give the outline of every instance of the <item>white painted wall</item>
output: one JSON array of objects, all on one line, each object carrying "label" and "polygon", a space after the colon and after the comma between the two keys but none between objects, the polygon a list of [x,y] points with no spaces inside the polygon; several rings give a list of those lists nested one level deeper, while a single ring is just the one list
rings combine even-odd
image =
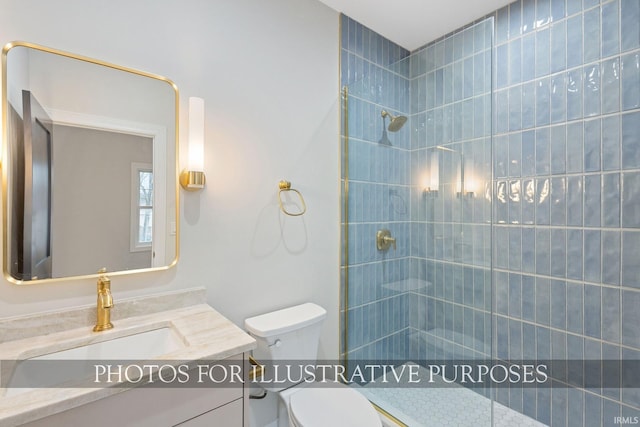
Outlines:
[{"label": "white painted wall", "polygon": [[[315,0],[111,0],[67,0],[54,2],[31,0],[0,0],[0,43],[23,40],[166,76],[180,87],[180,141],[187,141],[187,97],[201,96],[206,102],[206,128],[205,167],[208,181],[205,191],[193,194],[181,193],[181,254],[178,266],[168,271],[113,278],[112,288],[116,305],[119,298],[205,285],[210,304],[239,325],[249,316],[305,301],[318,302],[330,311],[322,336],[321,357],[338,357],[339,250],[339,171],[338,14]],[[0,278],[0,315],[4,317],[95,302],[95,281],[18,287]],[[276,201],[278,180],[287,178],[305,196],[309,211],[299,219],[280,215]]]}]

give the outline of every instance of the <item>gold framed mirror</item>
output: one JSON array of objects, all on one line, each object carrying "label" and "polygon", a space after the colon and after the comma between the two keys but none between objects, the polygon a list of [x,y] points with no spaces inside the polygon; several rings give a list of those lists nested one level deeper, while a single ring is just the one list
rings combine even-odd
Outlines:
[{"label": "gold framed mirror", "polygon": [[178,129],[178,89],[172,81],[160,76],[26,42],[13,42],[4,46],[2,53],[3,268],[5,276],[12,284],[28,284],[94,277],[100,268],[106,268],[110,275],[116,275],[166,269],[176,264],[179,254]]}]

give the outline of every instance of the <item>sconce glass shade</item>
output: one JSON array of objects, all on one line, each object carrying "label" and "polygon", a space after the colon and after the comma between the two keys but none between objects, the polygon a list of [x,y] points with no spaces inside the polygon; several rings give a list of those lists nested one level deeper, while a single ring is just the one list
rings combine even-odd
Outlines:
[{"label": "sconce glass shade", "polygon": [[195,191],[204,188],[205,183],[204,166],[204,99],[190,96],[189,101],[189,120],[188,157],[187,168],[183,170],[180,176],[180,182],[183,188],[188,191]]}]

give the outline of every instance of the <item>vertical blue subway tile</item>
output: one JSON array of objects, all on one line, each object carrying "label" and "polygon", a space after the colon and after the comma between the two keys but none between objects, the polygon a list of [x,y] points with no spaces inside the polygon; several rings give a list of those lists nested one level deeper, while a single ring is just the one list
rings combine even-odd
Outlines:
[{"label": "vertical blue subway tile", "polygon": [[584,290],[584,331],[585,335],[591,337],[600,339],[601,335],[601,286],[585,285]]},{"label": "vertical blue subway tile", "polygon": [[578,280],[583,280],[583,231],[579,229],[567,229],[567,278]]},{"label": "vertical blue subway tile", "polygon": [[521,172],[522,176],[533,176],[535,173],[535,133],[532,129],[531,131],[526,131],[522,133],[522,165]]},{"label": "vertical blue subway tile", "polygon": [[496,27],[495,32],[496,44],[504,42],[509,39],[509,6],[507,5],[497,11],[496,16]]},{"label": "vertical blue subway tile", "polygon": [[632,346],[636,348],[640,348],[640,333],[637,325],[640,324],[640,310],[637,309],[640,307],[640,293],[633,291],[623,291],[622,300],[622,343],[628,346]]},{"label": "vertical blue subway tile", "polygon": [[584,117],[596,116],[600,114],[601,100],[600,92],[601,93],[600,85],[601,81],[600,74],[600,65],[596,63],[584,68]]},{"label": "vertical blue subway tile", "polygon": [[550,275],[550,232],[549,228],[536,228],[536,273],[542,275]]},{"label": "vertical blue subway tile", "polygon": [[566,48],[567,44],[566,35],[566,21],[562,21],[554,24],[551,28],[551,73],[555,73],[566,69]]},{"label": "vertical blue subway tile", "polygon": [[[638,361],[640,361],[640,351],[633,349],[624,348],[622,351],[622,358],[623,362],[622,367],[622,402],[635,408],[640,408],[640,388],[630,386],[633,384],[637,385],[640,380],[640,369],[638,369]],[[635,343],[635,347],[639,347],[637,338],[638,336],[636,328]],[[636,415],[640,412],[637,409],[632,412]],[[631,318],[637,322],[638,317]],[[637,302],[639,298],[635,297],[635,302]],[[623,361],[629,361],[632,363],[626,363]],[[627,414],[632,411],[626,411]]]},{"label": "vertical blue subway tile", "polygon": [[640,228],[640,172],[625,172],[622,176],[622,186],[623,190],[622,197],[622,226],[626,228]]},{"label": "vertical blue subway tile", "polygon": [[513,271],[521,271],[521,258],[522,236],[520,228],[510,228],[509,231],[509,252],[508,256],[509,264],[509,269]]},{"label": "vertical blue subway tile", "polygon": [[565,5],[565,0],[551,0],[551,11],[552,21],[558,21],[563,18],[565,17],[566,10]]},{"label": "vertical blue subway tile", "polygon": [[604,171],[619,170],[620,168],[620,152],[621,148],[620,143],[620,116],[617,115],[602,118],[602,167]]},{"label": "vertical blue subway tile", "polygon": [[[543,325],[550,325],[550,283],[549,279],[538,277],[536,279],[536,299],[535,303],[536,309],[536,323]],[[539,338],[538,345],[543,344]],[[545,356],[548,359],[551,355],[549,354]],[[539,358],[542,355],[538,355]]]},{"label": "vertical blue subway tile", "polygon": [[522,7],[522,23],[521,28],[523,34],[530,32],[535,29],[535,22],[536,4],[536,0],[523,0]]},{"label": "vertical blue subway tile", "polygon": [[640,168],[640,144],[638,140],[638,135],[640,135],[640,112],[635,112],[622,115],[622,165],[623,169]]},{"label": "vertical blue subway tile", "polygon": [[600,8],[593,8],[593,9],[586,11],[583,16],[584,51],[583,56],[583,61],[586,63],[599,60],[600,58]]},{"label": "vertical blue subway tile", "polygon": [[551,275],[554,277],[566,277],[567,273],[567,247],[566,230],[555,228],[551,230]]},{"label": "vertical blue subway tile", "polygon": [[518,85],[510,88],[509,91],[509,131],[513,132],[522,129],[522,86]]},{"label": "vertical blue subway tile", "polygon": [[522,272],[533,273],[535,272],[535,229],[530,227],[522,227]]},{"label": "vertical blue subway tile", "polygon": [[584,121],[584,172],[593,172],[601,170],[601,126],[600,119]]},{"label": "vertical blue subway tile", "polygon": [[536,32],[536,50],[535,73],[536,77],[542,77],[548,75],[550,72],[550,32],[548,28]]},{"label": "vertical blue subway tile", "polygon": [[599,230],[584,230],[584,279],[586,281],[597,283],[601,282],[601,235]]},{"label": "vertical blue subway tile", "polygon": [[508,132],[509,113],[508,108],[508,90],[504,90],[496,92],[496,122],[496,133],[499,134]]},{"label": "vertical blue subway tile", "polygon": [[551,360],[551,334],[549,329],[545,327],[537,326],[536,329],[536,358],[539,360]]},{"label": "vertical blue subway tile", "polygon": [[585,400],[584,404],[585,408],[584,418],[585,416],[585,423],[591,422],[587,420],[597,420],[596,422],[599,424],[602,417],[602,398],[598,396],[589,393],[585,393],[584,396]]},{"label": "vertical blue subway tile", "polygon": [[443,70],[444,69],[440,68],[435,71],[435,99],[434,106],[439,107],[443,105],[444,92],[443,91]]},{"label": "vertical blue subway tile", "polygon": [[[550,84],[549,77],[536,82],[536,126],[544,126],[550,124]],[[581,98],[580,100],[580,108],[581,106]],[[581,78],[580,83],[581,85]],[[581,109],[580,114],[581,116]]]},{"label": "vertical blue subway tile", "polygon": [[583,98],[582,94],[583,90],[582,71],[581,69],[578,69],[567,72],[566,76],[567,100],[567,120],[572,120],[582,118],[583,114]]},{"label": "vertical blue subway tile", "polygon": [[539,28],[549,24],[551,21],[551,9],[550,0],[536,0],[536,27]]},{"label": "vertical blue subway tile", "polygon": [[622,108],[624,111],[640,107],[640,53],[636,52],[635,54],[631,54],[621,57],[621,70],[622,104]]},{"label": "vertical blue subway tile", "polygon": [[[566,225],[566,208],[567,204],[566,189],[566,177],[559,177],[557,178],[552,178],[551,183],[551,196],[550,219],[550,224],[556,226],[562,226]],[[561,233],[561,229],[556,232]]]},{"label": "vertical blue subway tile", "polygon": [[473,96],[474,92],[474,61],[473,57],[469,57],[464,60],[463,90],[463,97],[466,98]]},{"label": "vertical blue subway tile", "polygon": [[[620,195],[620,175],[616,173],[611,174],[606,174],[602,175],[602,227],[620,227],[621,198]],[[640,206],[635,206],[637,210]]]},{"label": "vertical blue subway tile", "polygon": [[[484,62],[485,58],[483,53],[478,53],[473,58],[473,79],[472,83],[473,89],[473,96],[477,96],[482,94],[486,92],[485,86],[490,75],[485,77],[484,70]],[[465,63],[465,73],[466,71],[466,61]]]},{"label": "vertical blue subway tile", "polygon": [[582,11],[582,0],[566,0],[566,15],[569,16],[575,15],[574,14]]},{"label": "vertical blue subway tile", "polygon": [[567,19],[567,67],[570,68],[583,64],[583,40],[582,19],[582,15],[577,15]]},{"label": "vertical blue subway tile", "polygon": [[539,225],[550,225],[550,182],[549,178],[538,178],[536,181],[536,203],[535,222]]},{"label": "vertical blue subway tile", "polygon": [[603,399],[602,416],[601,421],[602,425],[606,425],[612,422],[612,420],[620,419],[621,415],[621,406],[619,403],[615,402],[605,399]]},{"label": "vertical blue subway tile", "polygon": [[582,122],[567,123],[567,152],[566,169],[567,173],[577,173],[583,171],[583,126]]},{"label": "vertical blue subway tile", "polygon": [[510,273],[509,276],[509,295],[508,299],[509,311],[508,313],[510,317],[521,318],[522,314],[522,277],[520,274]]},{"label": "vertical blue subway tile", "polygon": [[619,32],[619,0],[615,0],[602,5],[601,35],[602,43],[602,57],[604,58],[618,54],[620,49]]},{"label": "vertical blue subway tile", "polygon": [[535,135],[535,166],[536,174],[541,175],[547,175],[550,171],[550,132],[548,128],[541,128],[536,130]]},{"label": "vertical blue subway tile", "polygon": [[562,280],[551,280],[551,295],[550,299],[551,303],[551,326],[560,329],[566,329],[567,300],[566,297],[566,282]]},{"label": "vertical blue subway tile", "polygon": [[603,287],[602,290],[602,332],[601,330],[602,339],[609,342],[618,343],[620,342],[621,313],[620,298],[620,290],[618,289]]},{"label": "vertical blue subway tile", "polygon": [[567,427],[582,427],[584,424],[584,392],[581,390],[573,388],[568,388],[568,397],[567,414],[568,422]]},{"label": "vertical blue subway tile", "polygon": [[568,226],[583,226],[583,178],[580,176],[569,176],[567,179],[567,191],[566,195],[567,203],[567,216],[566,220]]},{"label": "vertical blue subway tile", "polygon": [[535,33],[531,33],[522,37],[522,81],[525,82],[535,79],[535,56],[536,52],[535,45]]},{"label": "vertical blue subway tile", "polygon": [[621,0],[621,15],[622,19],[621,24],[621,50],[626,51],[640,47],[640,31],[638,28],[638,22],[640,22],[640,3],[636,0]]},{"label": "vertical blue subway tile", "polygon": [[602,89],[602,106],[601,110],[603,114],[611,113],[619,111],[620,107],[620,66],[618,58],[613,58],[609,60],[603,61],[601,65],[601,75],[602,81],[601,85]]},{"label": "vertical blue subway tile", "polygon": [[535,320],[535,280],[533,276],[524,275],[526,276],[522,276],[522,286],[521,290],[522,302],[522,318],[529,321],[534,322]]},{"label": "vertical blue subway tile", "polygon": [[586,175],[584,181],[584,225],[587,227],[600,227],[601,223],[601,214],[600,210],[601,206],[601,179],[600,175]]},{"label": "vertical blue subway tile", "polygon": [[556,426],[561,426],[566,425],[567,414],[568,404],[568,389],[564,387],[552,388],[551,425]]},{"label": "vertical blue subway tile", "polygon": [[[509,144],[508,175],[511,177],[520,177],[522,172],[521,164],[522,162],[522,141],[520,133],[514,133],[509,136]],[[513,199],[519,199],[519,197]]]},{"label": "vertical blue subway tile", "polygon": [[551,77],[551,90],[550,109],[551,123],[558,123],[566,121],[566,99],[565,76],[561,74]]},{"label": "vertical blue subway tile", "polygon": [[529,129],[535,126],[535,96],[536,88],[534,82],[530,82],[522,85],[522,129]]},{"label": "vertical blue subway tile", "polygon": [[569,308],[567,311],[567,331],[582,335],[583,332],[583,285],[579,283],[567,282],[567,307]]},{"label": "vertical blue subway tile", "polygon": [[512,85],[522,82],[522,53],[521,38],[518,38],[510,41],[509,46],[509,84]]},{"label": "vertical blue subway tile", "polygon": [[517,360],[522,359],[522,322],[518,321],[514,319],[509,319],[509,358]]},{"label": "vertical blue subway tile", "polygon": [[[481,44],[478,45],[474,51],[474,43],[476,39],[476,30],[477,24],[476,26],[469,28],[464,31],[462,35],[463,39],[463,44],[462,53],[463,57],[469,56],[476,52],[483,50],[483,45]],[[482,40],[478,40],[479,44]]]},{"label": "vertical blue subway tile", "polygon": [[503,88],[507,86],[509,81],[509,65],[508,52],[509,54],[508,44],[504,44],[497,46],[496,53],[496,87],[499,89]]},{"label": "vertical blue subway tile", "polygon": [[552,174],[562,174],[566,172],[566,125],[559,125],[551,128],[550,135],[550,170]]},{"label": "vertical blue subway tile", "polygon": [[602,282],[606,284],[616,285],[620,285],[621,261],[621,235],[620,231],[603,231],[602,234],[603,251],[602,256]]},{"label": "vertical blue subway tile", "polygon": [[583,9],[586,10],[598,5],[600,2],[600,0],[583,0]]},{"label": "vertical blue subway tile", "polygon": [[509,38],[512,39],[520,35],[521,33],[522,11],[522,0],[519,0],[510,4],[509,9]]}]

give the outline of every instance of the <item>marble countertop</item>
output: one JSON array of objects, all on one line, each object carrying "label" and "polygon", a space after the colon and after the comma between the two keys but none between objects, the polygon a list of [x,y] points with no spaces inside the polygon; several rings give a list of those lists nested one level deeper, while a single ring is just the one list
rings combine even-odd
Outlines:
[{"label": "marble countertop", "polygon": [[[166,327],[171,328],[183,343],[183,347],[152,359],[159,361],[175,361],[220,360],[246,352],[256,347],[255,340],[230,321],[204,302],[204,291],[197,290],[186,296],[181,292],[162,295],[137,298],[121,302],[121,312],[111,315],[115,328],[101,332],[92,332],[92,324],[79,327],[76,322],[71,329],[64,329],[64,322],[55,322],[54,332],[49,331],[47,326],[56,313],[46,313],[25,317],[0,320],[0,338],[4,338],[0,344],[0,375],[11,374],[6,367],[7,361],[23,360],[41,355]],[[15,395],[5,396],[5,389],[0,389],[0,426],[13,426],[32,421],[125,391],[124,387],[108,387],[88,388],[35,388]],[[59,313],[68,319],[88,317],[83,313],[90,307],[82,307]],[[182,301],[187,306],[175,307],[177,301]],[[153,307],[149,308],[145,302],[147,298]],[[144,315],[145,308],[152,312]],[[117,299],[114,311],[118,304]]]}]

